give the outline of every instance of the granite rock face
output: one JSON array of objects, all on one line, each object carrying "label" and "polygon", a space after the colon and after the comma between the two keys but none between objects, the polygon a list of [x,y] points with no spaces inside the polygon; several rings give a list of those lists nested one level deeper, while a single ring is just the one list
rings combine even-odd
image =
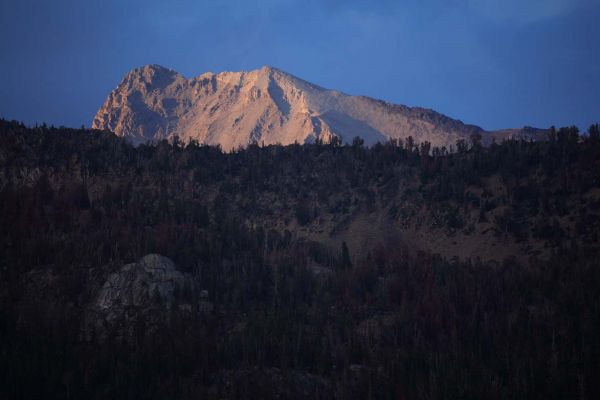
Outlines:
[{"label": "granite rock face", "polygon": [[470,140],[471,135],[482,134],[484,144],[509,138],[537,139],[544,131],[531,128],[486,132],[482,128],[448,117],[430,109],[398,105],[363,96],[353,96],[320,87],[278,69],[266,66],[253,71],[208,73],[189,79],[173,70],[156,65],[149,65],[130,71],[118,86],[113,90],[97,113],[92,123],[93,128],[110,130],[136,144],[178,137],[186,144],[191,138],[201,143],[221,146],[225,151],[252,144],[286,144],[313,142],[318,139],[326,142],[337,136],[347,144],[359,135],[367,145],[394,139],[407,139],[410,135],[415,143],[429,142],[438,147],[455,145],[458,139]]},{"label": "granite rock face", "polygon": [[149,254],[135,263],[125,265],[117,272],[111,274],[108,278],[98,296],[97,305],[100,310],[112,310],[125,307],[146,307],[151,302],[169,309],[173,306],[176,292],[183,291],[186,280],[183,274],[176,269],[174,263],[169,259],[157,254]]},{"label": "granite rock face", "polygon": [[190,303],[194,303],[193,299],[194,285],[191,278],[177,270],[174,263],[166,257],[156,254],[148,254],[135,263],[125,265],[117,271],[110,274],[100,289],[94,303],[88,313],[87,323],[88,333],[92,329],[102,337],[108,332],[116,332],[117,336],[126,338],[132,336],[135,326],[141,326],[150,331],[160,322],[168,319],[173,312],[183,312],[191,313],[194,308]]}]

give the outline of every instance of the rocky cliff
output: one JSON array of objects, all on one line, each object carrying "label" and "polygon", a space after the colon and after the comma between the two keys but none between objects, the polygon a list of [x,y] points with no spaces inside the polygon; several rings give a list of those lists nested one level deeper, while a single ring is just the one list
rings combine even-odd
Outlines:
[{"label": "rocky cliff", "polygon": [[434,146],[452,146],[459,139],[468,139],[474,134],[482,134],[484,143],[489,143],[494,137],[499,140],[511,137],[537,138],[541,131],[534,129],[518,129],[488,132],[477,126],[465,124],[429,109],[398,105],[362,96],[352,96],[333,90],[328,90],[271,67],[245,72],[208,73],[189,79],[173,70],[156,65],[150,65],[131,70],[110,94],[92,122],[92,128],[110,130],[137,143],[178,137],[185,142],[192,138],[202,143],[220,145],[226,150],[242,147],[254,142],[265,144],[286,144],[312,142],[319,138],[326,142],[334,136],[341,138],[343,142],[350,142],[358,135],[368,144],[394,139],[406,139],[411,135],[416,143],[428,141]]}]

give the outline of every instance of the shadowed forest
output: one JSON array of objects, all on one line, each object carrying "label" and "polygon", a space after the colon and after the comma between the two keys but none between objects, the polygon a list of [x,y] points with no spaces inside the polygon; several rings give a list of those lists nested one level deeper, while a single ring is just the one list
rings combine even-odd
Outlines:
[{"label": "shadowed forest", "polygon": [[[10,399],[47,398],[76,399],[242,398],[393,399],[592,399],[600,397],[600,135],[597,124],[581,135],[575,127],[550,130],[547,142],[506,141],[483,148],[480,135],[446,150],[408,140],[365,147],[359,138],[344,146],[341,142],[262,147],[257,144],[229,153],[194,142],[167,141],[135,147],[108,132],[42,126],[29,128],[17,122],[0,120],[0,397]],[[151,253],[171,258],[187,282],[167,306],[159,293],[127,309],[110,321],[97,312],[98,296],[109,275]],[[375,218],[379,223],[364,235],[352,228],[360,218]],[[414,232],[438,236],[445,249],[415,239]],[[478,249],[465,255],[464,248]]]}]

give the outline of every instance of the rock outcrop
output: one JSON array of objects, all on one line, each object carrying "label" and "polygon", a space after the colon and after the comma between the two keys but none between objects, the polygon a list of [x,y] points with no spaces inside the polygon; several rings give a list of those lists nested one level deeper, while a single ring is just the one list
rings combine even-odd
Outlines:
[{"label": "rock outcrop", "polygon": [[513,137],[536,138],[543,132],[533,129],[521,129],[487,132],[480,128],[448,117],[429,109],[398,105],[362,96],[350,96],[334,90],[328,90],[271,67],[245,72],[208,73],[189,79],[173,70],[156,65],[149,65],[130,71],[118,86],[109,96],[94,118],[92,128],[107,129],[137,144],[145,142],[178,137],[185,142],[192,138],[201,143],[220,145],[225,151],[245,146],[251,143],[286,144],[312,142],[318,139],[328,142],[335,135],[347,143],[357,136],[362,137],[367,145],[390,139],[405,139],[411,136],[416,143],[429,142],[434,146],[452,146],[460,139],[469,139],[474,134],[482,134],[484,143]]},{"label": "rock outcrop", "polygon": [[175,300],[175,292],[183,291],[186,280],[183,274],[176,269],[174,263],[168,258],[155,254],[149,254],[141,259],[136,263],[128,264],[109,276],[98,296],[97,303],[98,308],[102,310],[113,311],[120,308],[129,307],[146,307],[152,302],[167,308],[171,308]]},{"label": "rock outcrop", "polygon": [[91,328],[101,336],[105,336],[107,332],[112,332],[126,339],[132,336],[134,329],[143,325],[143,329],[150,331],[160,322],[171,315],[173,311],[191,313],[195,308],[189,303],[195,303],[193,294],[194,290],[194,284],[191,278],[177,270],[173,262],[166,257],[156,254],[150,254],[141,258],[138,262],[125,265],[119,270],[110,274],[99,291],[94,303],[90,308],[87,320],[87,330],[89,334]]}]

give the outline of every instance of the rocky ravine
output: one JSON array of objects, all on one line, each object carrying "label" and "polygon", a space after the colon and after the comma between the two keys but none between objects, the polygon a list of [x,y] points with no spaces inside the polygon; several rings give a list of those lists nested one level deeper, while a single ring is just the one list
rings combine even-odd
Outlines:
[{"label": "rocky ravine", "polygon": [[418,143],[427,141],[437,147],[454,145],[459,138],[468,139],[474,133],[483,134],[484,143],[514,137],[535,139],[544,134],[542,130],[529,128],[487,132],[477,126],[465,124],[428,109],[397,105],[361,96],[352,96],[326,89],[302,80],[275,68],[267,67],[247,72],[234,72],[208,73],[189,79],[173,70],[156,65],[149,65],[130,71],[107,99],[94,118],[92,128],[107,129],[137,144],[177,136],[185,142],[193,138],[202,143],[221,145],[224,150],[242,147],[254,142],[266,144],[286,144],[312,142],[318,138],[328,141],[333,136],[338,136],[345,142],[351,142],[354,137],[361,136],[367,145],[393,138],[405,139],[410,136]]}]

